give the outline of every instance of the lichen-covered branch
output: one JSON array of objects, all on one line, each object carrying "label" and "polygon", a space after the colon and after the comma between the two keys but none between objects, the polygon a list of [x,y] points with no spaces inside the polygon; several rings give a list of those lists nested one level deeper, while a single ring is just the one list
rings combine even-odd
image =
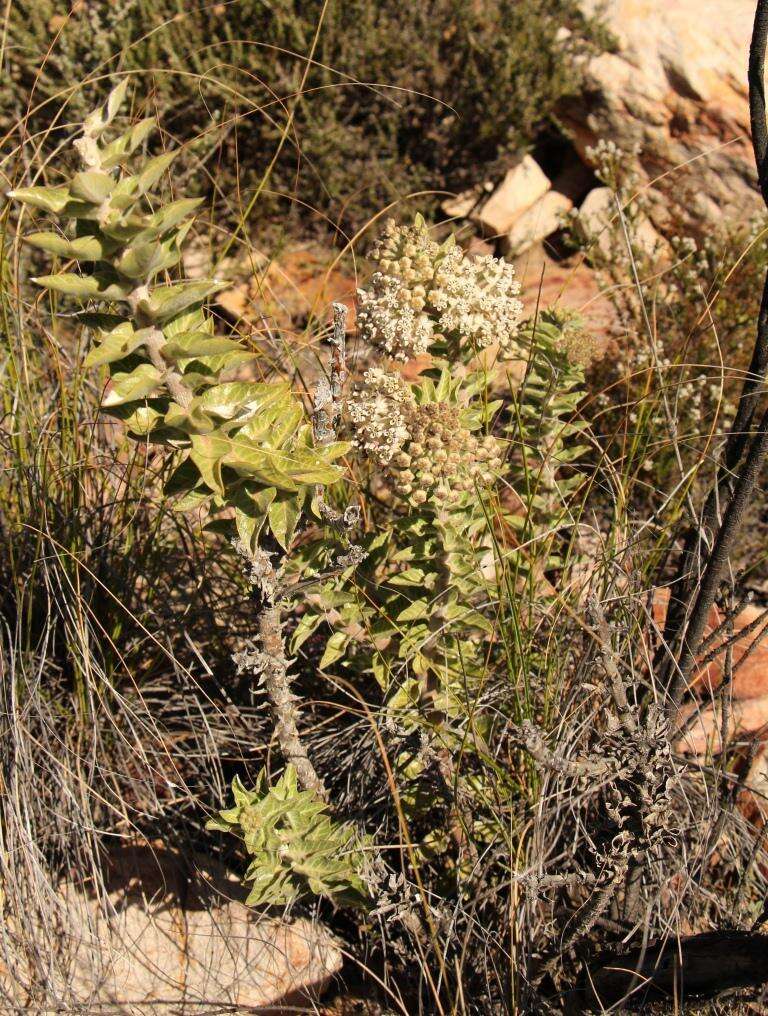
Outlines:
[{"label": "lichen-covered branch", "polygon": [[262,609],[258,621],[258,632],[263,652],[267,658],[264,663],[263,683],[272,707],[275,723],[275,735],[285,760],[295,767],[300,783],[305,789],[314,791],[324,800],[328,800],[328,793],[322,780],[317,773],[308,756],[307,750],[299,734],[297,697],[292,691],[282,632],[282,618],[279,604],[272,604]]},{"label": "lichen-covered branch", "polygon": [[240,671],[249,670],[258,677],[268,697],[273,715],[275,736],[285,761],[294,766],[301,786],[318,794],[324,801],[328,801],[328,792],[310,760],[298,727],[299,717],[298,700],[291,688],[291,679],[282,628],[283,624],[278,574],[268,553],[260,548],[254,554],[245,554],[250,564],[250,578],[258,600],[257,642],[236,655],[235,659]]}]

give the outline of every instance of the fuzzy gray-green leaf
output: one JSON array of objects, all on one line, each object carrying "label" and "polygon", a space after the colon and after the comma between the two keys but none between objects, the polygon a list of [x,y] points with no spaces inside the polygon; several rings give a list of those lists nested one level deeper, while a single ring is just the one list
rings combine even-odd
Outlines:
[{"label": "fuzzy gray-green leaf", "polygon": [[9,198],[20,201],[25,204],[46,211],[56,213],[61,212],[65,207],[70,199],[70,193],[68,187],[63,186],[51,187],[34,186],[12,190],[8,193]]},{"label": "fuzzy gray-green leaf", "polygon": [[79,237],[70,239],[58,233],[48,231],[29,234],[23,238],[26,243],[52,254],[65,258],[80,260],[95,261],[102,260],[115,251],[115,243],[99,236],[93,235]]},{"label": "fuzzy gray-green leaf", "polygon": [[159,371],[150,364],[141,364],[132,371],[113,375],[110,387],[104,397],[103,404],[106,408],[117,406],[146,397],[156,390],[161,383],[162,377]]}]

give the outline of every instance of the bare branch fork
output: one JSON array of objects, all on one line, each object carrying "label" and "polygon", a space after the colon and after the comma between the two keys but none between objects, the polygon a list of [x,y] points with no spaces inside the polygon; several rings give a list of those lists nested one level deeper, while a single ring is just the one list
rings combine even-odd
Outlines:
[{"label": "bare branch fork", "polygon": [[[731,555],[742,527],[744,516],[768,453],[768,410],[764,409],[756,424],[768,368],[768,272],[763,289],[751,364],[744,383],[735,418],[731,427],[716,480],[704,506],[700,523],[687,539],[670,603],[665,633],[663,655],[659,660],[660,676],[669,693],[668,712],[672,716],[678,708],[688,685],[688,680],[703,639],[708,615],[730,564]],[[758,0],[750,49],[748,78],[752,139],[759,184],[764,201],[768,207],[768,134],[764,78],[766,50],[768,39],[768,0]]]},{"label": "bare branch fork", "polygon": [[[598,658],[611,702],[606,729],[587,756],[571,759],[549,748],[540,729],[530,722],[524,722],[514,730],[515,739],[540,768],[570,779],[588,779],[603,798],[601,806],[613,830],[603,847],[596,848],[594,861],[600,870],[596,877],[585,871],[579,873],[580,885],[591,887],[591,895],[574,917],[574,922],[555,953],[542,965],[535,978],[539,980],[555,967],[561,956],[587,934],[617,897],[620,886],[624,884],[624,918],[633,921],[639,908],[643,874],[650,858],[668,838],[669,788],[672,769],[667,720],[652,706],[641,721],[633,712],[608,623],[601,604],[591,597],[587,606],[599,652]],[[545,876],[538,882],[531,882],[530,891],[555,888],[569,884],[565,878]]]}]

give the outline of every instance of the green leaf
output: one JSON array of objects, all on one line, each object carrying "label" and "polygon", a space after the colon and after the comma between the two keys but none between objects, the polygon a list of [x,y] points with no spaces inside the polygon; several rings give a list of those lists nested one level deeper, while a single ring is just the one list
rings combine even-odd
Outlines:
[{"label": "green leaf", "polygon": [[263,516],[260,520],[252,513],[244,512],[239,508],[235,508],[234,513],[234,519],[236,531],[239,539],[243,545],[251,551],[255,550],[257,539],[264,522]]},{"label": "green leaf", "polygon": [[115,264],[117,271],[122,275],[133,280],[148,280],[159,272],[172,266],[180,260],[181,252],[174,239],[161,243],[154,241],[133,241],[124,251]]},{"label": "green leaf", "polygon": [[206,485],[217,494],[224,495],[225,491],[221,473],[222,461],[230,449],[230,443],[227,438],[215,434],[192,435],[190,457],[198,469]]},{"label": "green leaf", "polygon": [[[201,405],[205,410],[225,419],[230,419],[238,415],[251,414],[280,398],[284,398],[290,390],[289,385],[254,382],[228,382],[211,387],[200,398]],[[239,432],[245,437],[251,437],[244,429]]]},{"label": "green leaf", "polygon": [[442,369],[439,380],[435,390],[435,401],[443,402],[447,399],[451,392],[451,377],[450,372],[446,369]]},{"label": "green leaf", "polygon": [[274,462],[274,453],[251,442],[237,442],[227,438],[228,449],[226,457],[226,464],[232,468],[241,476],[257,481],[267,487],[276,487],[282,491],[297,492],[298,486],[289,475]]},{"label": "green leaf", "polygon": [[417,586],[422,588],[426,585],[427,573],[423,570],[419,568],[409,568],[395,575],[387,580],[391,585],[406,586]]},{"label": "green leaf", "polygon": [[230,352],[211,356],[178,359],[177,363],[182,370],[185,378],[189,375],[200,378],[200,384],[207,386],[214,382],[222,372],[258,359],[258,354],[242,349],[236,348]]},{"label": "green leaf", "polygon": [[255,510],[266,518],[268,509],[277,494],[276,488],[270,487],[258,489],[254,488],[250,484],[246,484],[243,489],[255,506]]},{"label": "green leaf", "polygon": [[241,476],[249,476],[269,486],[273,485],[284,490],[295,491],[298,485],[329,484],[337,481],[343,475],[342,470],[328,462],[324,457],[325,448],[315,449],[298,448],[291,452],[282,451],[256,444],[251,440],[242,438],[240,431],[235,437],[229,438],[225,464],[236,470]]},{"label": "green leaf", "polygon": [[104,126],[109,125],[115,117],[125,98],[130,81],[130,77],[126,76],[120,81],[110,93],[106,101],[106,112],[104,120]]},{"label": "green leaf", "polygon": [[280,448],[284,445],[293,437],[304,418],[304,410],[301,404],[295,398],[291,398],[289,402],[287,399],[281,407],[281,411],[274,425],[269,432],[269,444],[276,448]]},{"label": "green leaf", "polygon": [[319,447],[324,460],[332,461],[348,453],[352,447],[351,442],[343,441],[336,441]]},{"label": "green leaf", "polygon": [[161,383],[162,377],[159,371],[151,364],[141,364],[132,371],[125,373],[117,373],[111,378],[111,382],[102,403],[105,408],[117,406],[146,397],[156,390]]},{"label": "green leaf", "polygon": [[249,491],[244,485],[229,493],[228,500],[235,510],[235,523],[238,535],[243,544],[251,550],[255,549],[257,539],[267,519],[267,511],[271,502],[276,494],[275,488],[268,488],[253,492]]},{"label": "green leaf", "polygon": [[86,118],[84,125],[84,131],[86,135],[98,135],[111,123],[124,100],[129,83],[129,77],[125,77],[120,82],[109,94],[103,106],[99,107]]},{"label": "green leaf", "polygon": [[116,246],[113,242],[97,236],[86,236],[70,239],[54,232],[39,232],[24,236],[24,242],[52,254],[66,258],[81,260],[95,261],[102,260],[114,252]]},{"label": "green leaf", "polygon": [[123,421],[131,433],[137,437],[146,437],[162,422],[163,412],[151,405],[146,404],[127,412],[128,406],[116,407],[110,407],[109,412]]},{"label": "green leaf", "polygon": [[463,627],[468,628],[472,627],[480,630],[489,635],[494,635],[494,627],[491,621],[479,612],[464,604],[450,604],[446,609],[446,620],[460,623]]},{"label": "green leaf", "polygon": [[324,619],[322,614],[305,613],[301,617],[295,630],[290,640],[289,647],[290,654],[294,655],[303,644],[318,628]]},{"label": "green leaf", "polygon": [[151,215],[147,216],[144,228],[141,235],[148,238],[154,235],[159,235],[173,228],[179,224],[203,202],[204,198],[193,198],[189,199],[180,199],[172,202]]},{"label": "green leaf", "polygon": [[[299,483],[328,485],[337,482],[343,475],[343,470],[337,466],[329,464],[326,459],[326,450],[332,446],[325,446],[320,449],[310,450],[300,449],[290,454],[277,451],[272,454],[273,462]],[[333,455],[335,450],[333,448],[329,454]]]},{"label": "green leaf", "polygon": [[319,664],[321,670],[331,665],[344,656],[350,637],[347,633],[341,632],[336,632],[331,635],[326,644],[325,650]]},{"label": "green leaf", "polygon": [[124,300],[130,292],[132,287],[118,284],[111,273],[102,273],[98,272],[88,276],[82,276],[72,273],[62,273],[34,278],[31,281],[40,286],[63,294],[88,299],[117,300]]},{"label": "green leaf", "polygon": [[100,206],[78,199],[71,199],[67,204],[61,213],[62,217],[95,222],[99,222],[100,227]]},{"label": "green leaf", "polygon": [[172,496],[192,490],[200,485],[201,481],[200,474],[194,463],[186,456],[179,464],[165,483],[163,491],[166,496]]},{"label": "green leaf", "polygon": [[213,293],[223,288],[226,283],[209,281],[187,282],[157,288],[151,293],[150,297],[139,302],[139,310],[149,316],[152,321],[159,322],[166,322],[191,306],[201,302]]},{"label": "green leaf", "polygon": [[283,549],[288,552],[301,512],[296,497],[283,497],[278,500],[274,500],[270,505],[268,511],[269,526],[275,538]]},{"label": "green leaf", "polygon": [[180,334],[168,340],[162,348],[163,356],[167,359],[183,359],[210,356],[216,354],[223,354],[241,349],[240,345],[233,340],[225,337],[213,336],[205,332],[190,332]]},{"label": "green leaf", "polygon": [[170,427],[178,429],[187,434],[206,434],[212,432],[215,428],[215,423],[201,408],[198,400],[194,399],[186,409],[176,403],[171,403],[165,417],[165,424]]},{"label": "green leaf", "polygon": [[295,490],[297,485],[326,484],[335,483],[343,474],[341,469],[326,462],[317,450],[301,449],[291,453],[255,446],[249,441],[244,441],[236,437],[230,440],[230,450],[227,455],[226,463],[242,475],[255,477],[267,485],[273,485],[285,490]]},{"label": "green leaf", "polygon": [[120,210],[127,210],[154,187],[179,153],[178,149],[154,157],[147,161],[138,174],[121,179],[112,193],[110,204],[114,208]]},{"label": "green leaf", "polygon": [[111,175],[94,170],[90,170],[76,173],[70,184],[69,190],[73,198],[96,205],[102,204],[115,188],[116,182]]},{"label": "green leaf", "polygon": [[83,325],[97,332],[106,332],[111,331],[123,324],[131,322],[121,314],[101,312],[92,310],[86,310],[79,312],[76,316],[76,320]]},{"label": "green leaf", "polygon": [[101,154],[101,164],[103,168],[108,169],[118,166],[142,144],[155,128],[157,122],[154,117],[142,119],[125,133],[104,147]]},{"label": "green leaf", "polygon": [[152,189],[179,154],[179,148],[159,155],[149,160],[137,175],[138,184],[140,193],[144,194]]},{"label": "green leaf", "polygon": [[[138,186],[138,182],[135,176],[128,176],[120,179],[114,189],[110,197],[110,207],[113,211],[113,213],[124,212],[131,208],[141,197]],[[113,225],[120,225],[120,219],[119,215]]]},{"label": "green leaf", "polygon": [[168,339],[187,332],[205,332],[213,336],[214,330],[214,321],[201,307],[197,306],[178,315],[163,325],[163,334]]},{"label": "green leaf", "polygon": [[404,610],[397,614],[397,619],[399,622],[428,619],[431,614],[431,606],[428,600],[416,600],[408,605]]},{"label": "green leaf", "polygon": [[114,362],[124,358],[136,350],[145,340],[152,329],[143,329],[135,331],[130,322],[125,321],[108,333],[101,333],[99,343],[91,349],[85,359],[85,367],[93,367]]},{"label": "green leaf", "polygon": [[50,187],[35,186],[31,187],[16,189],[9,192],[8,197],[39,209],[54,213],[59,213],[64,209],[70,199],[69,187],[64,186]]},{"label": "green leaf", "polygon": [[200,509],[203,505],[209,501],[212,496],[209,491],[201,490],[193,490],[188,492],[173,503],[173,510],[182,513]]}]

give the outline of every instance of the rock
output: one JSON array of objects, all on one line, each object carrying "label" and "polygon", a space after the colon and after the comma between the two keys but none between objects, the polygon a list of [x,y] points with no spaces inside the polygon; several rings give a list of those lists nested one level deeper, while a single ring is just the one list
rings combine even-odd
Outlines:
[{"label": "rock", "polygon": [[[765,608],[750,603],[733,620],[732,660],[735,671],[732,678],[731,693],[734,700],[744,700],[768,697],[768,639],[764,633],[768,618],[764,617]],[[698,694],[709,697],[720,687],[723,677],[727,631],[723,632],[706,651],[708,655],[716,654],[706,666],[698,670],[692,683]],[[656,625],[663,630],[668,607],[669,589],[661,588],[654,591],[653,615]],[[711,606],[705,629],[706,636],[722,624],[722,616],[717,606]]]},{"label": "rock", "polygon": [[441,209],[448,218],[468,218],[483,199],[493,190],[493,186],[490,182],[486,183],[462,192],[442,202]]},{"label": "rock", "polygon": [[739,802],[742,811],[755,822],[763,823],[768,820],[768,753],[763,745],[752,762],[744,782],[745,789]]},{"label": "rock", "polygon": [[553,260],[541,246],[534,246],[514,261],[521,286],[521,298],[528,316],[535,314],[537,307],[555,307],[576,311],[583,317],[585,325],[597,342],[598,348],[604,354],[615,345],[622,332],[615,307],[607,295],[603,293],[596,273],[583,258],[576,256],[565,261]]},{"label": "rock", "polygon": [[[758,734],[761,739],[768,739],[768,643],[763,632],[767,621],[764,608],[749,604],[733,619],[732,663],[734,670],[728,693],[727,737]],[[708,751],[721,752],[722,704],[714,695],[723,682],[728,631],[724,630],[706,650],[708,656],[714,656],[706,665],[698,668],[691,679],[691,690],[695,698],[683,705],[677,725],[682,729],[691,724],[675,746],[682,753],[703,756]],[[653,616],[656,626],[663,631],[668,608],[669,589],[658,589],[654,591]],[[708,614],[705,635],[718,629],[723,619],[717,607],[713,606]]]},{"label": "rock", "polygon": [[747,87],[748,49],[755,6],[753,0],[644,0],[581,0],[585,14],[604,8],[606,25],[618,41],[618,52],[601,54],[587,63],[585,94],[567,101],[559,112],[581,156],[586,159],[586,150],[600,139],[613,140],[623,152],[638,147],[642,182],[653,182],[657,198],[651,212],[654,225],[663,231],[668,224],[670,206],[681,224],[694,233],[711,227],[727,216],[742,221],[761,208],[749,135]]},{"label": "rock", "polygon": [[526,155],[518,163],[508,170],[503,180],[489,198],[472,217],[487,236],[500,237],[507,233],[518,216],[542,197],[551,187],[550,181],[538,164],[530,155]]},{"label": "rock", "polygon": [[[356,279],[338,267],[336,252],[309,245],[288,248],[273,260],[255,253],[240,265],[239,273],[248,277],[216,295],[216,303],[239,323],[262,328],[267,324],[276,325],[278,329],[293,333],[295,339],[301,339],[305,324],[309,321],[329,321],[331,302],[340,301],[348,307],[347,330],[353,330],[355,325],[355,307]],[[316,333],[310,328],[304,336],[311,342],[315,341]]]},{"label": "rock", "polygon": [[[722,749],[721,739],[722,723],[722,706],[693,702],[685,704],[680,714],[680,726],[691,724],[675,745],[676,752],[702,757],[709,751],[717,755]],[[768,696],[741,700],[734,697],[727,718],[727,735],[728,741],[738,736],[762,735],[761,740],[768,732]]]},{"label": "rock", "polygon": [[[599,187],[590,191],[579,209],[577,224],[577,231],[586,243],[594,243],[604,257],[612,257],[617,239],[623,251],[627,248],[613,191],[607,187]],[[652,257],[666,250],[666,242],[661,236],[646,216],[635,211],[634,215],[628,215],[626,221],[634,252]]]},{"label": "rock", "polygon": [[578,231],[585,241],[595,243],[604,254],[609,254],[611,241],[611,225],[617,217],[617,209],[613,191],[607,187],[599,187],[590,191],[579,209],[577,223]]},{"label": "rock", "polygon": [[[49,992],[75,1006],[131,1014],[193,1012],[202,1004],[218,1010],[232,1006],[245,1008],[316,999],[342,967],[342,952],[326,930],[304,918],[291,921],[263,917],[233,898],[241,887],[218,872],[202,878],[188,875],[169,851],[132,848],[113,858],[107,896],[101,900],[70,881],[62,884],[55,895],[58,928],[41,928],[38,948],[50,953]],[[11,984],[7,966],[0,968],[2,986],[24,994],[16,966]]]},{"label": "rock", "polygon": [[572,209],[573,203],[567,196],[551,189],[541,197],[529,208],[516,218],[511,228],[502,240],[502,252],[514,255],[519,255],[538,242],[543,240],[561,228],[564,216]]}]

